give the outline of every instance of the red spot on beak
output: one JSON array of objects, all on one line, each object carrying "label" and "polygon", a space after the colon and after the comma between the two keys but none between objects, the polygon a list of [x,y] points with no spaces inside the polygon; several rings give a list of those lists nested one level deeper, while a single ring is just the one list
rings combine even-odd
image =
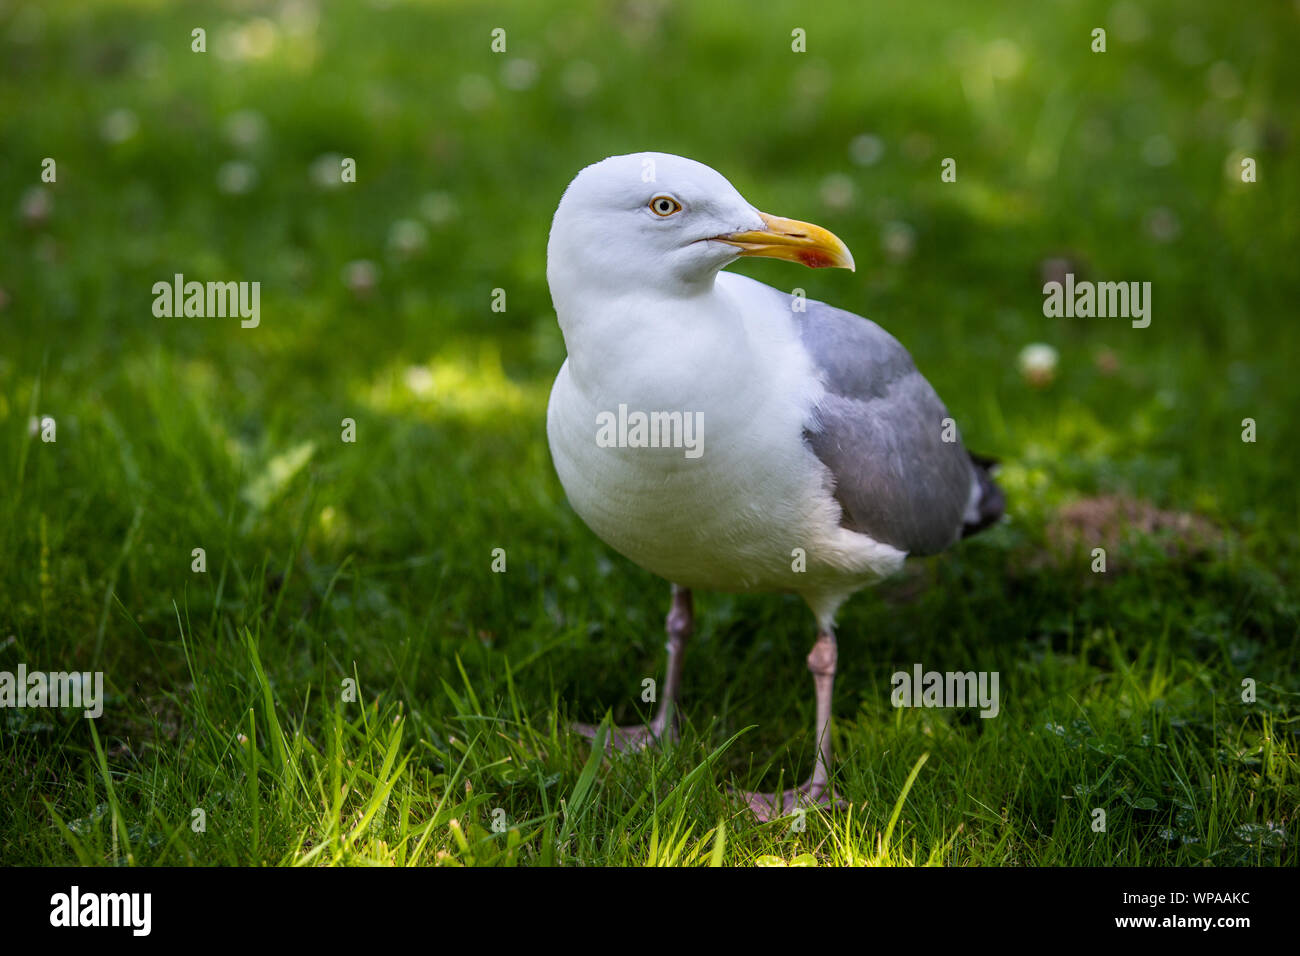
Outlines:
[{"label": "red spot on beak", "polygon": [[800,262],[810,268],[824,268],[832,265],[832,260],[830,256],[821,250],[814,249],[800,250],[797,255]]}]

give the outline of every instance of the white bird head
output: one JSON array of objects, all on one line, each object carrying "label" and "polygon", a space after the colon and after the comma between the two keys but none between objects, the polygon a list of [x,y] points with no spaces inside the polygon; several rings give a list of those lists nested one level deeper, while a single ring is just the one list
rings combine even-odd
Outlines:
[{"label": "white bird head", "polygon": [[814,268],[833,266],[854,269],[853,259],[844,243],[823,227],[760,213],[720,174],[704,164],[670,154],[647,152],[610,157],[583,169],[569,185],[556,212],[549,238],[547,275],[557,310],[577,290],[618,293],[653,291],[665,295],[688,295],[710,288],[719,270],[740,256],[761,256],[795,261]]}]

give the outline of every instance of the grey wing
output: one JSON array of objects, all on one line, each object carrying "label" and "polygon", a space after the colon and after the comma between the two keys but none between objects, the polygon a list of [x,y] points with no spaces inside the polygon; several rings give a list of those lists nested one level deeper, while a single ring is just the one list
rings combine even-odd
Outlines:
[{"label": "grey wing", "polygon": [[918,372],[908,352],[893,336],[871,321],[816,301],[807,301],[805,313],[795,313],[804,345],[818,368],[828,391],[805,428],[805,439],[836,481],[834,493],[843,510],[842,525],[912,554],[932,554],[953,544],[961,535],[973,504],[978,504],[980,485],[970,458],[952,424],[945,430],[948,412],[931,385]]}]

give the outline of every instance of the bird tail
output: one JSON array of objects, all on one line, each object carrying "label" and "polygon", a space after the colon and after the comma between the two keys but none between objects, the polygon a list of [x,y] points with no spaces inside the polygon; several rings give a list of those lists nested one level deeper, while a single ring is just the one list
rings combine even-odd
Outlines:
[{"label": "bird tail", "polygon": [[1002,489],[992,480],[998,464],[996,459],[969,453],[979,490],[979,497],[974,503],[973,513],[969,514],[962,530],[962,538],[975,534],[999,520],[1005,512],[1005,497]]}]

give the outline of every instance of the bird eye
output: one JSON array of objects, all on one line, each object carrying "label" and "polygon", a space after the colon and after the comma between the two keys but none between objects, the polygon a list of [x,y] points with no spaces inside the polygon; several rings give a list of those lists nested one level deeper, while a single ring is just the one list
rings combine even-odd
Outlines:
[{"label": "bird eye", "polygon": [[667,217],[681,210],[682,206],[678,201],[671,197],[666,195],[661,195],[653,198],[649,204],[652,211],[657,215],[661,217]]}]

